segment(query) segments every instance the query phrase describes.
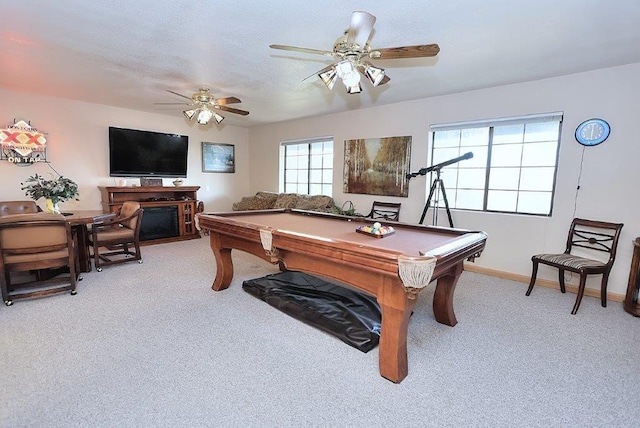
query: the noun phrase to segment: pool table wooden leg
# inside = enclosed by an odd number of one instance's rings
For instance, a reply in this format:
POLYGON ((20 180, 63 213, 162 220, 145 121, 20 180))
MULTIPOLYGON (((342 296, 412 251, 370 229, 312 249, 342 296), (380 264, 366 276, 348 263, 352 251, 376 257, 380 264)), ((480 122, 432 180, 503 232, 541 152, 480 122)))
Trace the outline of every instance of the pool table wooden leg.
POLYGON ((211 231, 210 236, 210 246, 214 255, 216 263, 216 276, 212 286, 212 290, 219 291, 228 288, 233 277, 234 271, 230 248, 221 248, 220 239, 220 234, 211 231))
POLYGON ((378 301, 381 307, 382 317, 381 335, 379 345, 379 367, 380 375, 393 382, 399 383, 408 375, 407 338, 409 320, 417 299, 408 299, 402 287, 394 287, 381 287, 382 292, 378 294, 378 301))
POLYGON ((455 288, 463 270, 463 263, 459 263, 452 267, 450 273, 440 277, 437 281, 436 289, 433 300, 433 309, 435 318, 438 322, 452 327, 456 325, 457 321, 453 307, 453 300, 455 288))

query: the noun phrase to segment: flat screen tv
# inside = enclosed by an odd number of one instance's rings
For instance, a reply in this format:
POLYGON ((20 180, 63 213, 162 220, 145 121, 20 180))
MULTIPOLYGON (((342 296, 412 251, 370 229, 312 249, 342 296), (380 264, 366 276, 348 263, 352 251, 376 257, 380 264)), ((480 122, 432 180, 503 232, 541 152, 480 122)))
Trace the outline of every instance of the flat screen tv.
POLYGON ((109 176, 114 177, 156 177, 160 178, 187 177, 188 136, 148 131, 109 127, 109 176))

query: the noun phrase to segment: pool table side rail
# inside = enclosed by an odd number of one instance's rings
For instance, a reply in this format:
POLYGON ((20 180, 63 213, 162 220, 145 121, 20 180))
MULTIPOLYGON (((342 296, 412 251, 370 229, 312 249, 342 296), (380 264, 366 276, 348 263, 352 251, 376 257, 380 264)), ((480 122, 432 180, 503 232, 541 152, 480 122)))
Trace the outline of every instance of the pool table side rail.
MULTIPOLYGON (((201 228, 207 229, 213 232, 260 243, 260 230, 267 230, 271 232, 274 239, 279 241, 278 249, 292 251, 309 252, 310 241, 313 241, 314 255, 322 255, 335 260, 336 254, 340 253, 346 262, 354 262, 350 260, 349 254, 356 255, 361 265, 363 254, 370 262, 369 266, 377 267, 382 270, 395 273, 397 269, 392 268, 392 265, 402 253, 392 250, 364 245, 355 246, 350 242, 333 239, 322 239, 304 234, 248 223, 241 220, 242 214, 238 220, 232 217, 213 215, 201 215, 200 222, 201 228)), ((416 255, 414 259, 419 259, 423 256, 416 255)), ((256 214, 256 209, 249 214, 256 214)))
MULTIPOLYGON (((310 253, 310 240, 313 241, 313 256, 328 259, 335 263, 356 264, 368 270, 373 270, 389 275, 397 275, 398 271, 397 261, 400 256, 418 261, 426 256, 436 257, 437 263, 431 280, 435 280, 456 264, 460 257, 470 259, 479 256, 485 245, 487 235, 483 232, 471 232, 464 230, 410 224, 395 222, 387 222, 398 227, 449 235, 460 235, 456 240, 434 251, 426 251, 424 255, 408 256, 398 251, 374 247, 375 241, 370 245, 365 244, 354 246, 352 242, 311 236, 250 223, 242 220, 243 216, 250 216, 258 214, 273 214, 291 212, 298 214, 336 219, 353 222, 351 217, 324 213, 285 209, 257 210, 242 212, 199 214, 200 227, 217 233, 252 242, 260 242, 260 230, 269 230, 279 243, 277 247, 284 251, 298 251, 304 253, 310 253)), ((273 263, 277 262, 277 257, 265 255, 262 248, 245 247, 237 248, 237 241, 233 247, 251 253, 273 263)))

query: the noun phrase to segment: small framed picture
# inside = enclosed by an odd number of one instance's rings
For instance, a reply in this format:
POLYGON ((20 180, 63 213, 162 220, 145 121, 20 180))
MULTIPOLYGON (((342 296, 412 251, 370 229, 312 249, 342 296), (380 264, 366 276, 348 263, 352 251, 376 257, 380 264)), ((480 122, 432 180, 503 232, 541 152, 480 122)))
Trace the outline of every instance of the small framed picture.
POLYGON ((235 145, 229 144, 202 142, 202 172, 233 173, 235 172, 235 145))

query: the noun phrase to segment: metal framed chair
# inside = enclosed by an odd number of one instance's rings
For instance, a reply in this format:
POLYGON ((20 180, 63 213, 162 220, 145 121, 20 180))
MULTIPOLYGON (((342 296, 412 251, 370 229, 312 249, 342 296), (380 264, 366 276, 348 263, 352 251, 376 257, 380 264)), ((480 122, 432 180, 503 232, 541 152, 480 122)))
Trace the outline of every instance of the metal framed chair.
POLYGON ((131 200, 123 203, 119 213, 112 213, 94 217, 89 236, 89 243, 93 250, 93 258, 96 271, 101 272, 104 266, 133 261, 143 262, 141 256, 139 235, 143 211, 139 203, 131 200))
POLYGON ((389 220, 394 221, 399 221, 399 216, 401 205, 401 203, 395 203, 378 201, 374 201, 372 205, 371 211, 366 215, 366 218, 379 219, 389 220))
POLYGON ((38 213, 6 215, 0 217, 0 284, 2 296, 5 305, 10 306, 15 299, 19 299, 43 296, 68 291, 73 295, 76 294, 76 280, 74 242, 69 224, 61 214, 38 213), (23 282, 10 282, 9 274, 15 272, 27 272, 64 267, 68 268, 69 276, 63 273, 51 278, 41 279, 38 275, 36 280, 23 282))
POLYGON ((565 294, 565 286, 564 271, 570 271, 578 274, 580 278, 576 301, 571 314, 576 315, 584 293, 588 275, 602 274, 601 289, 601 305, 606 308, 608 278, 615 259, 618 241, 623 224, 575 218, 571 224, 564 253, 552 254, 539 254, 532 256, 533 267, 531 279, 526 295, 530 295, 535 284, 539 263, 558 268, 560 291, 565 294), (608 260, 601 260, 596 256, 600 253, 608 254, 608 260), (578 251, 584 253, 577 255, 578 251))

